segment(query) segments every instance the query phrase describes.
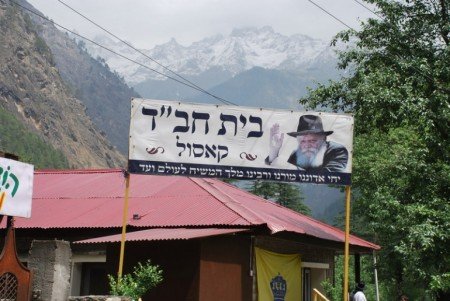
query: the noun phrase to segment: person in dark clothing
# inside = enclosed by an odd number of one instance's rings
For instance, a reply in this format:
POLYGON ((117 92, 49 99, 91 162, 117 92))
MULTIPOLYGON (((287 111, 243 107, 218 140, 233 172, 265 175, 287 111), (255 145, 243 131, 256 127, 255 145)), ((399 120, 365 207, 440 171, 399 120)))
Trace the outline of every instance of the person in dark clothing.
POLYGON ((364 291, 365 287, 365 283, 361 281, 362 282, 357 283, 357 284, 355 287, 355 289, 351 295, 350 301, 367 301, 366 297, 363 291, 364 291))
POLYGON ((409 301, 409 298, 404 294, 402 294, 399 299, 399 301, 409 301))
MULTIPOLYGON (((297 138, 298 144, 297 149, 292 152, 287 161, 292 164, 297 166, 301 170, 309 172, 344 172, 347 166, 348 158, 348 152, 345 146, 331 141, 327 141, 327 136, 333 133, 333 131, 324 131, 321 118, 314 115, 302 115, 299 120, 299 124, 296 132, 287 133, 287 135, 297 138)), ((277 158, 284 139, 284 134, 280 133, 278 124, 274 124, 270 130, 270 146, 269 155, 264 162, 269 165, 277 158)))

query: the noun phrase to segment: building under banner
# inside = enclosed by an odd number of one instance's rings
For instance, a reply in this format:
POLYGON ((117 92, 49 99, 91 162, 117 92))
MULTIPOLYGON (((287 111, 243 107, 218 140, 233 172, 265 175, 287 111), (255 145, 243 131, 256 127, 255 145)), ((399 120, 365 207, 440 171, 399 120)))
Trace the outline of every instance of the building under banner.
MULTIPOLYGON (((133 266, 148 259, 163 269, 164 282, 146 295, 142 300, 219 300, 223 301, 264 300, 263 295, 277 294, 290 301, 287 291, 294 290, 294 296, 301 294, 303 301, 310 301, 313 288, 323 292, 321 282, 326 279, 333 279, 335 254, 342 254, 345 232, 278 205, 218 180, 208 178, 170 177, 134 175, 130 184, 129 213, 127 223, 127 249, 124 260, 124 273, 132 271, 133 266), (277 265, 285 265, 287 261, 295 269, 279 269, 277 265), (266 262, 267 268, 261 267, 261 262, 266 262)), ((117 274, 125 181, 122 169, 108 170, 72 170, 35 172, 31 218, 17 218, 15 223, 19 252, 23 261, 28 261, 28 267, 36 267, 34 288, 42 289, 42 298, 50 301, 52 292, 45 296, 45 285, 52 281, 67 290, 67 295, 108 294, 106 274, 117 274), (42 271, 58 270, 58 276, 51 279, 42 271)), ((355 254, 371 254, 380 246, 350 235, 350 253, 355 254)))

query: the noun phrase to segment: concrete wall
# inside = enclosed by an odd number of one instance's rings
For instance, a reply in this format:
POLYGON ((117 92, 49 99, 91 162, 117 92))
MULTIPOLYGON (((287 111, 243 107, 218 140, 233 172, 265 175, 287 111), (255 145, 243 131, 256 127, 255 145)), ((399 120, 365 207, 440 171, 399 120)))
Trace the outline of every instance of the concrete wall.
POLYGON ((36 240, 32 242, 28 263, 28 267, 33 270, 33 291, 37 291, 40 292, 40 296, 34 300, 43 300, 56 301, 67 300, 69 295, 70 283, 70 268, 71 250, 69 242, 65 241, 51 240, 36 240))

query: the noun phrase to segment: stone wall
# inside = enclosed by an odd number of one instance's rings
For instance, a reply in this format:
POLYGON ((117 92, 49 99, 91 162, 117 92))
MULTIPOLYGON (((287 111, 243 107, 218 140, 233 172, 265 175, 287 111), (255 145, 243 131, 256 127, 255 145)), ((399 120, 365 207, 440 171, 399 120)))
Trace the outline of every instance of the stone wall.
POLYGON ((33 272, 33 300, 45 300, 54 301, 67 300, 69 295, 70 283, 70 268, 71 250, 69 242, 65 241, 51 240, 35 240, 32 244, 29 257, 28 266, 33 272))

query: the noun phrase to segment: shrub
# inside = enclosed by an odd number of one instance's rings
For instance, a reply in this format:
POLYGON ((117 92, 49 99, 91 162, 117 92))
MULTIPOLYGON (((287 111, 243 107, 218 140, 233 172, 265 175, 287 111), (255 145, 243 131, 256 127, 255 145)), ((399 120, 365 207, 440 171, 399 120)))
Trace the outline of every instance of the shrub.
POLYGON ((121 277, 115 277, 111 275, 108 275, 110 290, 110 294, 118 296, 126 296, 130 297, 134 300, 137 300, 145 294, 149 290, 157 286, 163 280, 162 271, 158 265, 152 265, 150 260, 148 260, 143 264, 139 262, 137 266, 134 267, 133 273, 129 274, 126 274, 121 277))

